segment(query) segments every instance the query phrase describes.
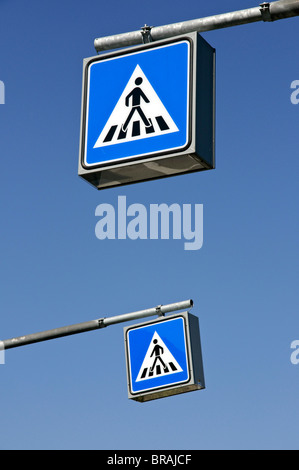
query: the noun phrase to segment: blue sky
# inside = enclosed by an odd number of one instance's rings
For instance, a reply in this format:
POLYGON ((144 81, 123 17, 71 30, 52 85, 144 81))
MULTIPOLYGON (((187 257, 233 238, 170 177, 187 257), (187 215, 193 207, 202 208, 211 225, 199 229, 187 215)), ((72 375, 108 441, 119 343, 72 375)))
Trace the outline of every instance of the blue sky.
POLYGON ((77 175, 80 123, 82 58, 96 55, 93 44, 95 38, 139 29, 145 23, 156 26, 257 6, 253 1, 208 2, 167 0, 112 2, 56 0, 51 2, 0 0, 0 79, 5 85, 5 104, 0 106, 1 203, 0 338, 4 339, 102 317, 107 317, 192 298, 194 302, 192 313, 199 316, 206 384, 205 390, 140 404, 127 398, 123 329, 127 324, 111 326, 102 330, 9 350, 5 353, 5 364, 0 366, 1 395, 0 406, 0 449, 298 449, 298 410, 299 366, 291 363, 291 342, 299 338, 298 300, 298 144, 299 106, 291 103, 291 82, 299 79, 297 37, 299 18, 270 23, 260 23, 204 33, 203 37, 217 50, 216 170, 98 192, 77 175), (99 240, 95 235, 95 208, 102 203, 116 204, 119 195, 126 196, 128 204, 204 204, 204 244, 199 251, 184 251, 182 240, 99 240))

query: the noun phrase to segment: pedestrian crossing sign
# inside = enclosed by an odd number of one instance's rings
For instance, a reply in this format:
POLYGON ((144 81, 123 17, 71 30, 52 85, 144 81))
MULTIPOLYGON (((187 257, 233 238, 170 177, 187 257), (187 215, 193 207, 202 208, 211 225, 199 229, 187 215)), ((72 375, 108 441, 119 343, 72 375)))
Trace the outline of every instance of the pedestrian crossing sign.
POLYGON ((183 40, 172 44, 167 44, 157 47, 134 52, 111 59, 97 60, 90 64, 88 72, 88 95, 86 121, 86 132, 84 164, 89 167, 118 160, 127 160, 144 156, 153 153, 159 153, 185 147, 188 141, 190 50, 190 42, 183 40), (175 75, 168 64, 175 61, 176 65, 175 75))
MULTIPOLYGON (((170 163, 170 157, 181 155, 195 154, 195 121, 196 95, 194 91, 194 61, 199 49, 197 35, 195 34, 127 49, 120 52, 101 55, 84 60, 83 76, 79 175, 86 179, 99 189, 155 178, 188 171, 191 165, 193 171, 213 166, 213 156, 210 154, 210 162, 190 161, 183 165, 183 160, 170 163)), ((202 110, 205 114, 205 133, 201 132, 202 143, 208 138, 212 137, 208 122, 212 125, 212 114, 205 109, 212 104, 213 97, 207 105, 207 92, 205 98, 201 102, 202 110)), ((205 77, 210 71, 205 67, 205 77)), ((210 87, 211 95, 213 88, 213 79, 210 87)), ((207 44, 201 37, 200 44, 207 44)), ((196 126, 202 126, 198 119, 196 126)), ((202 158, 209 158, 202 153, 202 158)))
POLYGON ((125 328, 125 340, 127 364, 128 390, 130 398, 141 402, 185 392, 204 388, 204 383, 198 322, 198 318, 184 311, 182 314, 163 317, 155 321, 142 324, 137 326, 125 328))

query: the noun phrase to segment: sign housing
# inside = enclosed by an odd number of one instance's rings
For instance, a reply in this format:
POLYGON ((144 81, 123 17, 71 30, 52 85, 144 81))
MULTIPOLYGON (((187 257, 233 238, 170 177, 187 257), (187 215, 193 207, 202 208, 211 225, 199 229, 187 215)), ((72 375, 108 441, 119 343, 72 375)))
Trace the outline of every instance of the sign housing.
POLYGON ((215 142, 214 122, 215 84, 215 51, 197 32, 186 35, 85 59, 83 63, 83 77, 79 169, 78 174, 99 189, 214 168, 215 164, 214 152, 215 142))
POLYGON ((187 311, 179 314, 162 317, 156 320, 124 328, 125 348, 126 355, 128 390, 128 398, 141 402, 152 400, 205 388, 198 318, 187 311))

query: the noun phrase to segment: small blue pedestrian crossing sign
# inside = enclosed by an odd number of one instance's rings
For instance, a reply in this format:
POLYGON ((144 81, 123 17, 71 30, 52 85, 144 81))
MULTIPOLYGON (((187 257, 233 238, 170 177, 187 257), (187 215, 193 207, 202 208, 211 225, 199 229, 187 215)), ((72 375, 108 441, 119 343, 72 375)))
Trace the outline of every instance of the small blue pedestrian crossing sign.
POLYGON ((129 397, 140 401, 144 401, 184 392, 186 385, 190 390, 199 388, 198 383, 194 382, 193 360, 190 348, 189 327, 189 315, 187 311, 182 314, 170 317, 165 317, 156 321, 132 327, 125 328, 125 337, 127 364, 129 391, 129 397))
POLYGON ((99 58, 90 64, 88 69, 84 153, 84 165, 89 168, 105 163, 139 158, 157 153, 161 154, 186 147, 189 140, 189 115, 190 93, 189 87, 190 73, 190 41, 183 40, 170 44, 166 44, 140 51, 101 60, 99 58))

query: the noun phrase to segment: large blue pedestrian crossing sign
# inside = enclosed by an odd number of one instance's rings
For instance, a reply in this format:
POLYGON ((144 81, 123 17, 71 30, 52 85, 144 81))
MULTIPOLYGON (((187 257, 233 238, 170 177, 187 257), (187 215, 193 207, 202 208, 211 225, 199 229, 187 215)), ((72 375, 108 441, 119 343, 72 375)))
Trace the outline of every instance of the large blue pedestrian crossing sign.
POLYGON ((84 60, 79 169, 79 175, 86 179, 99 189, 166 176, 174 174, 211 168, 214 166, 213 142, 214 136, 213 116, 214 84, 214 49, 196 34, 148 44, 115 53, 105 54, 84 60), (200 50, 203 70, 198 74, 195 66, 200 50), (196 115, 196 108, 200 98, 202 117, 196 115), (201 145, 196 145, 196 136, 200 130, 201 145), (209 82, 209 90, 203 88, 204 81, 209 82), (200 91, 195 92, 199 85, 200 91))
POLYGON ((139 401, 146 401, 185 392, 204 388, 204 383, 198 322, 197 318, 186 311, 181 314, 165 317, 161 319, 132 327, 125 328, 125 339, 129 398, 139 401))
POLYGON ((89 68, 89 85, 86 121, 85 162, 86 167, 97 165, 104 162, 108 163, 120 159, 125 160, 142 157, 149 154, 184 148, 188 142, 190 43, 186 41, 180 41, 174 44, 162 46, 118 57, 113 60, 108 59, 92 63, 89 68), (176 71, 174 78, 170 65, 174 60, 177 64, 176 71))

